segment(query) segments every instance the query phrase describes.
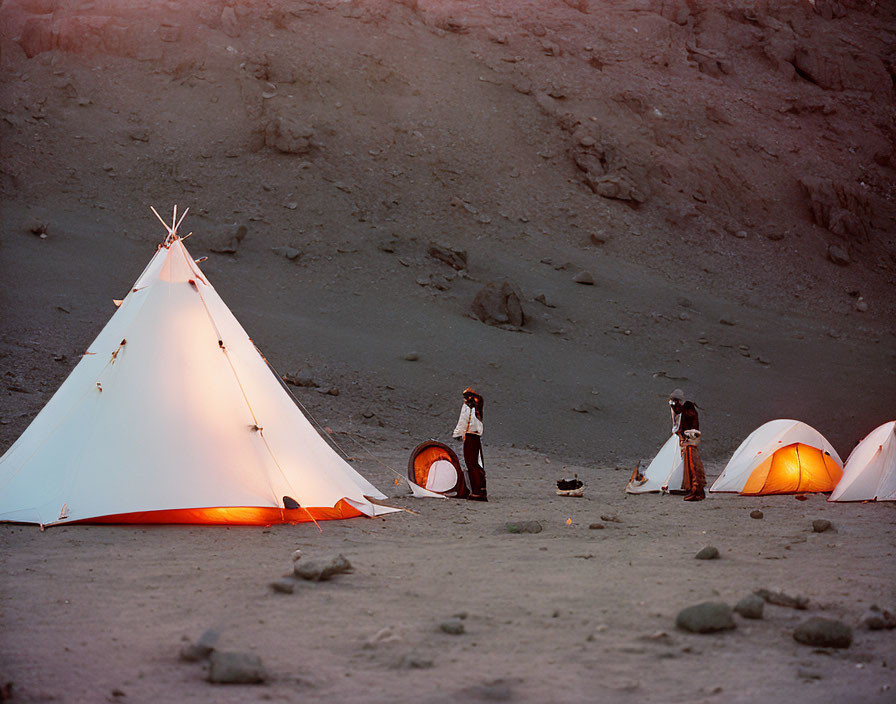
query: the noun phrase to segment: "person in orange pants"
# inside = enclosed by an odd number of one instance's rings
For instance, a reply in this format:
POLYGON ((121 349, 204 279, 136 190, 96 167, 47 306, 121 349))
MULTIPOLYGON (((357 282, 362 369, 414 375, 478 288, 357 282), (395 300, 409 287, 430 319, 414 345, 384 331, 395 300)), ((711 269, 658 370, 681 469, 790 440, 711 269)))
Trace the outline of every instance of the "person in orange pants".
POLYGON ((683 393, 677 388, 670 396, 669 402, 673 418, 673 431, 678 437, 684 465, 683 487, 687 492, 684 497, 684 501, 699 501, 705 499, 705 470, 698 450, 701 434, 699 428, 699 416, 696 405, 691 401, 685 401, 683 393))
POLYGON ((467 482, 470 492, 466 498, 471 500, 488 501, 481 438, 483 430, 483 411, 484 401, 481 395, 469 387, 463 391, 464 402, 461 409, 459 419, 452 436, 463 440, 463 447, 464 459, 467 470, 467 482))

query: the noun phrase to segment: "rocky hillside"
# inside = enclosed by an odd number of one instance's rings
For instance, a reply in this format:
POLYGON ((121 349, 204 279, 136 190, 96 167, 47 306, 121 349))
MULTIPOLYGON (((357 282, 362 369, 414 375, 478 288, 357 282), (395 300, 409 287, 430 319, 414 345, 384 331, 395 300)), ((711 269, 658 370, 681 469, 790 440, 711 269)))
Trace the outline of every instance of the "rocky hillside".
POLYGON ((403 0, 208 2, 5 0, 0 7, 0 136, 3 144, 0 341, 7 391, 0 399, 2 446, 9 445, 50 395, 111 313, 109 302, 134 280, 161 236, 148 205, 190 207, 188 245, 220 292, 276 367, 303 384, 296 392, 332 426, 366 434, 406 432, 407 442, 448 433, 463 388, 472 382, 486 395, 490 439, 581 457, 628 460, 651 455, 666 433, 665 395, 678 385, 697 396, 719 459, 760 422, 783 414, 816 424, 845 454, 867 431, 895 413, 896 115, 896 9, 871 0, 545 0, 541 2, 403 0))

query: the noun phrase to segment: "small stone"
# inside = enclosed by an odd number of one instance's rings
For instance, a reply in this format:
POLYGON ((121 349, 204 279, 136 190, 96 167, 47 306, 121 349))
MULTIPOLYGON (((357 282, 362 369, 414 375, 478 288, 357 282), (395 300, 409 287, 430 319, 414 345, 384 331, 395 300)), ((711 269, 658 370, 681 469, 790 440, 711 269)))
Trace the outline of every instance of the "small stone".
POLYGON ((738 601, 733 610, 743 617, 749 619, 761 619, 763 615, 765 600, 755 594, 751 594, 738 601))
POLYGON ((691 319, 691 317, 687 312, 683 311, 679 313, 678 318, 683 321, 686 321, 691 319))
POLYGON ((747 232, 743 230, 739 230, 734 233, 735 238, 746 239, 748 235, 748 233, 747 232))
POLYGON ((48 224, 41 222, 34 222, 28 226, 28 232, 42 239, 47 239, 47 234, 48 224))
POLYGON ((596 141, 594 137, 588 135, 584 135, 579 139, 579 144, 584 147, 592 147, 596 145, 596 141))
POLYGON ((760 510, 757 509, 750 512, 750 517, 753 519, 763 519, 764 517, 764 513, 760 510))
POLYGON ((410 352, 404 356, 404 360, 407 361, 417 361, 419 360, 419 356, 417 352, 410 352))
POLYGON ((827 250, 827 258, 833 263, 839 266, 845 266, 849 265, 851 260, 847 251, 842 246, 835 244, 831 244, 827 250))
POLYGON ((603 513, 600 517, 601 520, 607 522, 620 523, 624 522, 617 515, 613 514, 609 514, 603 515, 603 513))
POLYGON ((800 679, 809 680, 820 680, 824 678, 821 673, 814 671, 801 668, 800 667, 797 671, 797 675, 800 679))
POLYGON ((831 521, 824 519, 817 519, 812 522, 813 531, 817 533, 822 533, 828 530, 832 527, 831 521))
POLYGON ((706 560, 711 560, 718 559, 720 556, 719 551, 716 547, 712 546, 707 546, 702 549, 695 555, 695 559, 706 560))
POLYGON ((260 657, 252 653, 228 652, 215 651, 211 656, 209 662, 208 681, 213 683, 228 684, 260 684, 266 681, 267 675, 263 667, 260 657))
POLYGON ((296 563, 294 568, 294 572, 297 577, 310 581, 326 581, 339 574, 354 572, 351 564, 342 554, 333 557, 314 560, 306 560, 296 563))
POLYGON ((762 598, 768 603, 776 605, 800 610, 804 610, 808 608, 809 600, 806 596, 792 596, 782 592, 775 592, 765 589, 760 589, 753 592, 758 596, 762 598))
POLYGON ((607 234, 601 231, 602 232, 591 233, 589 239, 590 243, 596 246, 603 246, 610 240, 607 234))
POLYGON ((720 602, 703 602, 703 603, 688 607, 679 612, 676 618, 676 626, 683 630, 695 633, 713 633, 736 628, 736 624, 733 619, 731 609, 727 604, 720 602))
POLYGON ((851 645, 853 638, 852 629, 847 625, 835 620, 819 617, 813 617, 799 625, 793 632, 794 639, 801 644, 817 647, 846 648, 851 645))
POLYGON ((506 532, 514 534, 530 533, 533 534, 542 532, 543 528, 539 521, 534 520, 532 521, 525 521, 509 523, 506 524, 506 532))
POLYGON ((279 593, 294 593, 295 589, 295 580, 290 578, 282 578, 270 583, 270 586, 273 591, 279 593))
POLYGON ((278 247, 274 247, 270 250, 278 255, 288 259, 294 261, 302 256, 302 252, 300 250, 287 246, 282 246, 278 247))
POLYGON ((736 322, 728 318, 723 317, 719 321, 720 325, 731 326, 735 326, 736 322))
POLYGON ((191 643, 182 647, 180 653, 180 658, 185 661, 190 662, 196 662, 209 656, 214 650, 220 635, 215 629, 207 629, 200 637, 196 643, 191 643))
POLYGON ((877 605, 872 605, 863 617, 861 623, 863 627, 869 630, 886 630, 896 628, 896 615, 887 610, 881 610, 877 605))
POLYGON ((863 297, 859 297, 855 304, 855 310, 858 312, 867 312, 869 307, 867 302, 863 297))
POLYGON ((600 530, 605 529, 605 525, 601 523, 592 523, 587 527, 591 530, 600 530))
POLYGON ((573 279, 574 282, 584 285, 594 285, 594 281, 593 277, 589 272, 585 271, 581 271, 574 276, 573 279))
POLYGON ((434 662, 432 658, 427 658, 416 655, 409 654, 402 657, 398 662, 397 667, 405 669, 428 669, 434 667, 434 662))
POLYGON ((465 633, 465 627, 463 622, 459 619, 451 619, 441 623, 439 627, 442 632, 451 635, 461 635, 465 633))
POLYGON ((556 308, 556 305, 548 301, 545 294, 541 293, 534 298, 535 302, 537 302, 549 308, 556 308))

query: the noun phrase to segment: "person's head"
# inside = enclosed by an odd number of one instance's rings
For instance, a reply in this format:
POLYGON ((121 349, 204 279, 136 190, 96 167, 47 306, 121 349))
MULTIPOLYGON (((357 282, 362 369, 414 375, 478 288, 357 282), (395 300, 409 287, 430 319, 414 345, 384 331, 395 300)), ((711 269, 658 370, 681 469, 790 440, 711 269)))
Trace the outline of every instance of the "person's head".
POLYGON ((470 407, 475 409, 478 417, 482 419, 483 397, 470 387, 467 387, 463 393, 464 402, 470 407))
POLYGON ((669 403, 671 407, 676 409, 681 407, 681 406, 684 401, 684 395, 682 389, 676 389, 672 391, 669 397, 669 403))

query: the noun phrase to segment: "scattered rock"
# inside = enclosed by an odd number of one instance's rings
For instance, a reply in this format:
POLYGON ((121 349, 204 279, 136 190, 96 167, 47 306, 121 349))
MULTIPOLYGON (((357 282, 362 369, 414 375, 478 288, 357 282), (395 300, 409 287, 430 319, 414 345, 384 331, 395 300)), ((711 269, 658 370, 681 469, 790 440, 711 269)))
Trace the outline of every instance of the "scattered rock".
POLYGON ((794 639, 801 644, 817 647, 846 648, 851 645, 853 638, 853 633, 850 627, 836 620, 819 617, 813 617, 799 625, 793 632, 794 639))
POLYGON ((609 237, 606 233, 602 232, 591 233, 589 237, 590 243, 596 246, 603 246, 609 241, 609 237))
POLYGON ((780 606, 802 610, 808 609, 809 599, 803 596, 793 596, 780 592, 773 592, 766 589, 758 589, 754 593, 768 603, 780 606))
POLYGON ((839 266, 846 266, 850 264, 851 260, 846 249, 836 244, 831 244, 827 250, 827 258, 833 263, 839 266))
POLYGON ((211 252, 226 254, 232 254, 236 253, 238 247, 246 236, 248 231, 247 226, 234 223, 224 228, 223 232, 218 235, 213 236, 209 249, 211 252))
POLYGON ((281 578, 270 583, 270 586, 273 591, 279 593, 294 593, 295 589, 295 580, 290 578, 281 578))
POLYGON ((822 533, 828 530, 832 527, 831 521, 824 519, 817 519, 812 521, 812 525, 813 531, 817 533, 822 533))
POLYGON ((410 352, 404 356, 404 360, 407 361, 417 361, 419 360, 419 356, 417 352, 410 352))
POLYGON ((882 610, 877 605, 872 605, 862 618, 861 625, 868 630, 886 630, 896 628, 896 615, 887 610, 882 610))
POLYGON ((271 251, 278 255, 290 260, 290 261, 294 261, 300 258, 303 253, 299 250, 289 246, 280 246, 271 248, 271 251))
POLYGON ((704 602, 681 610, 676 617, 676 626, 683 630, 695 633, 712 633, 736 628, 736 624, 733 619, 731 609, 727 604, 720 602, 704 602))
POLYGON ((543 528, 539 521, 533 520, 531 521, 525 521, 509 523, 506 524, 506 532, 515 534, 530 533, 534 534, 542 532, 543 528))
POLYGON ((450 635, 461 635, 465 633, 465 626, 462 620, 458 619, 450 619, 440 624, 439 629, 443 632, 450 635))
POLYGON ((537 302, 549 308, 556 308, 556 305, 548 301, 546 294, 540 293, 533 299, 537 302))
POLYGON ((213 683, 226 684, 260 684, 266 681, 267 675, 263 667, 260 657, 252 653, 228 652, 215 651, 211 655, 209 661, 208 681, 213 683))
POLYGON ((719 550, 713 546, 706 546, 699 551, 695 556, 695 559, 704 560, 711 560, 718 559, 720 556, 719 550))
POLYGON ((405 654, 398 662, 396 666, 401 669, 428 669, 434 667, 434 661, 432 658, 428 658, 413 654, 405 654))
POLYGON ((738 601, 733 610, 743 617, 749 619, 762 619, 763 615, 765 600, 756 594, 751 594, 738 601))
POLYGON ((857 300, 854 307, 857 312, 867 312, 869 308, 867 301, 862 297, 860 296, 857 300))
POLYGON ((574 276, 573 279, 574 282, 585 285, 594 285, 594 281, 593 277, 589 272, 585 271, 581 271, 574 276))
POLYGON ((180 658, 185 661, 190 662, 196 662, 209 656, 215 650, 215 646, 219 639, 220 635, 215 629, 207 629, 195 643, 191 643, 183 646, 180 651, 180 658))
POLYGON ((521 304, 522 297, 517 287, 510 283, 506 282, 491 282, 481 289, 474 299, 472 305, 472 311, 477 318, 486 324, 499 326, 508 325, 515 327, 522 327, 525 322, 525 315, 521 304))
POLYGON ((819 680, 823 679, 822 674, 816 671, 808 670, 800 667, 797 671, 797 675, 800 679, 809 680, 819 680))
POLYGON ((724 318, 720 318, 719 322, 721 325, 730 326, 735 326, 736 322, 733 320, 729 318, 723 317, 724 318))
POLYGON ((428 254, 432 257, 447 264, 458 271, 467 268, 468 256, 466 251, 435 243, 429 243, 428 254))
POLYGON ((760 510, 757 509, 750 512, 750 517, 753 519, 763 519, 764 517, 764 513, 760 510))
POLYGON ((304 560, 296 563, 294 569, 295 575, 300 578, 311 581, 326 581, 339 574, 354 572, 351 563, 342 555, 340 554, 333 557, 313 560, 304 560))
POLYGON ((621 523, 623 522, 621 518, 614 514, 609 514, 605 515, 600 515, 601 520, 606 522, 621 523))
POLYGON ((598 530, 605 529, 605 525, 601 523, 593 523, 589 524, 588 528, 592 530, 598 530))
POLYGON ((264 144, 286 154, 303 155, 310 153, 313 147, 312 140, 315 134, 313 128, 294 119, 280 116, 270 121, 265 128, 264 144))
POLYGON ((321 385, 311 377, 306 375, 295 375, 287 374, 283 376, 283 380, 288 384, 299 387, 316 388, 321 385))

